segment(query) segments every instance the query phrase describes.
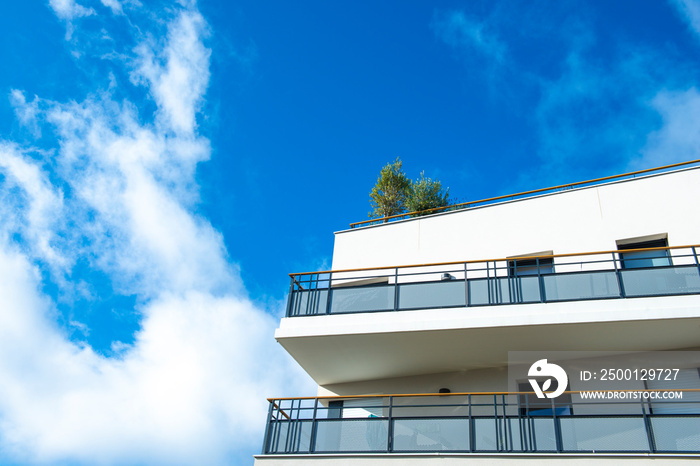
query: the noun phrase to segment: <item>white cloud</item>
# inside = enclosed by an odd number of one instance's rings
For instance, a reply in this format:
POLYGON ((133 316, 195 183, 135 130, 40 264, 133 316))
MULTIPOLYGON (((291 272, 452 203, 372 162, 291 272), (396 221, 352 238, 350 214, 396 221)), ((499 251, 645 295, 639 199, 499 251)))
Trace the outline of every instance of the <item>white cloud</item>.
POLYGON ((41 132, 37 120, 40 110, 38 104, 39 100, 36 96, 32 102, 27 102, 26 98, 22 92, 14 88, 10 93, 10 104, 15 108, 15 113, 21 124, 29 129, 35 138, 41 137, 41 132))
POLYGON ((455 47, 463 47, 476 51, 497 64, 502 64, 505 60, 507 52, 507 48, 505 44, 499 37, 488 21, 479 21, 471 17, 460 11, 454 11, 445 15, 433 24, 438 35, 448 44, 455 47))
POLYGON ((700 158, 700 92, 694 87, 684 91, 674 91, 664 90, 658 93, 651 101, 651 105, 660 115, 663 123, 659 129, 649 134, 646 146, 642 151, 641 157, 636 159, 632 163, 632 168, 645 168, 670 164, 700 158))
POLYGON ((159 123, 180 135, 190 135, 196 128, 195 114, 198 108, 209 81, 209 51, 201 44, 201 37, 207 33, 207 26, 201 15, 195 11, 182 15, 169 27, 167 47, 158 52, 155 40, 138 46, 139 62, 134 76, 138 79, 145 79, 149 83, 152 94, 159 106, 159 123))
POLYGON ((117 0, 101 0, 101 3, 105 6, 111 9, 112 13, 115 14, 123 14, 123 11, 121 3, 117 0))
POLYGON ((49 0, 49 4, 59 18, 65 20, 71 20, 78 17, 90 16, 95 14, 95 11, 91 8, 86 8, 75 2, 75 0, 49 0))
POLYGON ((670 0, 672 5, 676 7, 684 18, 689 24, 694 33, 700 37, 700 1, 696 0, 670 0))
POLYGON ((5 206, 9 209, 8 213, 15 222, 14 231, 26 237, 35 257, 42 257, 51 267, 64 268, 70 263, 52 244, 55 237, 55 231, 62 225, 63 203, 63 195, 60 189, 54 189, 37 163, 31 160, 15 145, 5 143, 0 145, 0 172, 6 175, 5 185, 6 189, 18 188, 11 202, 9 196, 5 197, 5 206))
MULTIPOLYGON (((133 81, 144 85, 157 106, 155 120, 144 123, 135 103, 113 99, 114 76, 109 91, 97 91, 81 102, 54 102, 36 99, 30 105, 19 90, 12 94, 20 120, 25 113, 54 131, 60 144, 53 152, 40 152, 5 142, 0 145, 0 296, 4 297, 0 317, 0 462, 110 464, 229 464, 243 454, 247 463, 261 443, 266 411, 265 395, 298 393, 299 388, 312 389, 308 380, 273 340, 276 318, 248 301, 235 265, 230 262, 220 233, 194 210, 199 197, 194 173, 198 163, 210 157, 210 142, 198 134, 196 120, 209 80, 209 51, 203 43, 208 27, 197 10, 185 9, 174 14, 165 42, 151 40, 140 45, 131 65, 133 81), (81 257, 110 279, 119 292, 138 297, 141 326, 130 345, 114 342, 119 357, 103 357, 85 343, 70 341, 57 324, 57 297, 44 295, 45 267, 52 268, 54 284, 90 295, 82 281, 72 282, 71 267, 81 257)), ((55 10, 79 8, 72 2, 51 2, 55 10)))

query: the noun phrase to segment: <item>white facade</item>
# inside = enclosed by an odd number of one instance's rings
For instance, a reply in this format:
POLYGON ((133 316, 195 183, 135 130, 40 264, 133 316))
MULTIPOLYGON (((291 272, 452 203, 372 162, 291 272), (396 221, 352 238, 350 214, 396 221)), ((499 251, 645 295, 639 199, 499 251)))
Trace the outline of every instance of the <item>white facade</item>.
MULTIPOLYGON (((700 219, 693 202, 700 197, 700 166, 462 210, 337 232, 333 256, 333 273, 308 276, 309 284, 296 282, 299 297, 306 292, 305 312, 284 317, 274 337, 319 384, 319 396, 340 396, 431 393, 447 388, 453 393, 505 391, 509 351, 700 351, 700 270, 693 245, 700 244, 700 219), (612 252, 649 241, 662 242, 670 248, 667 269, 677 269, 672 275, 647 277, 639 286, 652 286, 649 294, 620 293, 575 299, 571 280, 623 287, 622 278, 623 256, 612 252), (423 302, 425 293, 449 288, 455 302, 448 306, 421 306, 402 311, 400 298, 423 302), (374 284, 372 302, 389 304, 367 312, 352 293, 363 293, 357 284, 374 284), (511 286, 508 277, 517 276, 517 266, 523 273, 523 284, 539 282, 540 286, 504 291, 497 287, 511 286), (537 278, 526 278, 534 260, 522 259, 519 266, 512 259, 524 256, 537 256, 537 278), (666 293, 664 283, 689 279, 680 286, 666 293), (330 299, 347 302, 352 311, 344 313, 330 299), (320 314, 308 311, 312 298, 320 314), (488 288, 489 305, 480 302, 488 288), (494 302, 491 293, 507 294, 494 302), (526 294, 535 292, 539 298, 528 300, 526 294)), ((314 461, 323 463, 405 464, 406 458, 430 465, 437 459, 430 455, 401 457, 373 455, 283 457, 270 455, 257 458, 270 464, 314 461)), ((639 455, 569 457, 538 455, 539 460, 576 462, 640 460, 639 455)), ((503 456, 470 454, 436 458, 445 462, 501 463, 503 456)), ((640 406, 623 407, 621 412, 640 413, 640 406)), ((536 459, 529 455, 511 456, 507 461, 536 459)), ((636 279, 632 272, 624 272, 630 280, 630 288, 636 279)), ((569 390, 582 389, 573 380, 569 390)), ((672 461, 668 455, 654 460, 672 461)), ((640 381, 633 388, 645 389, 640 381)), ((673 457, 674 463, 688 456, 673 457)), ((585 406, 576 413, 587 413, 585 406)))

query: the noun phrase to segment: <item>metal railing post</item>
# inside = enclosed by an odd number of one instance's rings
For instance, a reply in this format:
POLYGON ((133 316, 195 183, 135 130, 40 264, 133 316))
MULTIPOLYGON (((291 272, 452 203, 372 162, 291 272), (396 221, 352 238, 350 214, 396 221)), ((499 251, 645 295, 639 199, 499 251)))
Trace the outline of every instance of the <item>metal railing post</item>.
POLYGON ((487 290, 488 304, 493 304, 492 299, 491 286, 491 282, 489 265, 489 261, 486 261, 487 280, 486 282, 487 286, 487 290))
POLYGON ((398 278, 398 267, 396 267, 395 270, 395 274, 394 295, 394 311, 398 310, 399 297, 398 278))
POLYGON ((290 286, 288 298, 287 308, 286 313, 286 317, 292 317, 292 303, 294 300, 294 277, 290 277, 290 286))
MULTIPOLYGON (((617 260, 619 260, 615 258, 615 252, 611 253, 618 284, 619 290, 619 297, 624 299, 625 295, 624 286, 621 274, 621 272, 617 265, 617 260)), ((618 255, 620 254, 619 252, 618 255)))
POLYGON ((543 278, 541 275, 539 256, 536 260, 537 272, 538 282, 540 294, 540 302, 544 303, 546 300, 545 289, 544 285, 543 278))
POLYGON ((464 274, 465 294, 465 307, 469 307, 469 289, 467 275, 467 264, 465 261, 464 266, 464 274))
POLYGON ((472 395, 468 393, 467 397, 468 409, 469 433, 469 441, 470 451, 473 452, 475 451, 475 439, 476 437, 474 429, 474 420, 472 416, 472 395))
MULTIPOLYGON (((656 452, 655 438, 654 437, 652 424, 650 419, 647 414, 647 406, 645 406, 645 402, 643 396, 641 400, 641 405, 644 423, 645 425, 647 437, 649 445, 649 450, 652 454, 656 452)), ((650 399, 645 401, 648 404, 650 403, 650 399)))
POLYGON ((331 312, 332 298, 331 299, 332 291, 332 286, 331 288, 332 280, 332 272, 329 272, 327 297, 326 310, 325 314, 330 314, 331 312))
POLYGON ((498 421, 498 405, 497 396, 495 393, 493 396, 493 412, 496 438, 495 441, 497 451, 502 451, 502 442, 500 428, 498 421))
POLYGON ((313 453, 315 451, 315 447, 317 431, 317 427, 318 423, 317 418, 318 398, 315 398, 314 403, 314 407, 312 421, 312 426, 310 435, 309 446, 309 453, 313 453))
POLYGON ((555 436, 557 452, 561 453, 563 450, 563 442, 562 438, 560 421, 556 413, 556 406, 554 400, 554 398, 550 398, 551 402, 553 419, 555 432, 555 436))
POLYGON ((393 448, 393 438, 392 440, 393 434, 393 396, 390 396, 389 399, 388 417, 387 436, 387 452, 392 452, 393 448))
POLYGON ((269 452, 269 448, 270 438, 269 440, 270 427, 272 420, 273 401, 272 400, 269 404, 267 423, 266 424, 263 442, 262 454, 266 454, 269 452))
POLYGON ((695 263, 698 270, 699 275, 700 273, 700 263, 698 260, 696 249, 696 248, 694 245, 692 248, 692 251, 694 258, 695 263))

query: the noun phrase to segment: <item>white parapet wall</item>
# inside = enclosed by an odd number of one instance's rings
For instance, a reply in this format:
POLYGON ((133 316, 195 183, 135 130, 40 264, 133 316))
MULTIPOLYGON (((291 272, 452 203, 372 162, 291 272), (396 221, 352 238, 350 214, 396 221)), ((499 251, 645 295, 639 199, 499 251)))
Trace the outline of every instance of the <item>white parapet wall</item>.
POLYGON ((695 201, 700 198, 700 167, 615 182, 469 209, 336 232, 332 266, 333 270, 501 258, 551 251, 554 255, 590 251, 615 250, 619 240, 667 234, 669 246, 696 244, 700 241, 700 216, 695 213, 695 201))

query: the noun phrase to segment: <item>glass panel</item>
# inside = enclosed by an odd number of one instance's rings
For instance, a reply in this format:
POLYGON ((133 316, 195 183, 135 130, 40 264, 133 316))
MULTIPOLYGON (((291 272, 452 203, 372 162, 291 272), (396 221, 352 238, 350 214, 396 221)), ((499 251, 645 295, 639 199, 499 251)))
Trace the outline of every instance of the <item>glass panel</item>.
POLYGON ((439 419, 423 418, 425 419, 394 419, 393 434, 393 451, 469 451, 469 420, 465 418, 439 419))
POLYGON ((700 417, 659 417, 655 416, 650 418, 657 451, 662 452, 700 452, 700 417))
POLYGON ((473 420, 474 424, 475 442, 475 451, 498 451, 503 446, 498 443, 496 433, 496 420, 493 418, 477 418, 473 420))
POLYGON ((269 438, 268 442, 267 453, 284 453, 286 450, 286 446, 289 424, 289 422, 283 422, 271 421, 269 428, 269 438))
POLYGON ((388 420, 382 419, 353 419, 351 420, 317 420, 316 442, 314 452, 359 452, 388 451, 388 420))
POLYGON ((537 451, 557 451, 556 442, 554 420, 553 418, 539 418, 535 419, 530 419, 529 422, 533 430, 531 449, 537 451))
POLYGON ((331 313, 344 313, 385 310, 393 310, 394 306, 394 286, 383 285, 379 286, 352 287, 332 289, 331 313))
POLYGON ((287 453, 310 452, 311 433, 313 421, 307 421, 271 421, 269 431, 269 439, 267 449, 267 453, 287 453))
POLYGON ((399 285, 399 307, 402 309, 411 309, 434 308, 456 306, 465 306, 465 294, 464 281, 449 280, 451 281, 445 281, 409 284, 405 284, 399 285))
POLYGON ((561 417, 560 422, 562 437, 562 446, 564 451, 650 451, 644 420, 642 417, 636 418, 619 418, 615 417, 593 418, 561 417))
POLYGON ((548 301, 619 297, 619 288, 616 275, 614 271, 609 272, 574 273, 558 275, 549 275, 543 276, 546 300, 548 301))
POLYGON ((673 267, 635 270, 621 270, 621 274, 626 296, 640 296, 697 293, 700 292, 700 275, 696 266, 683 266, 681 267, 673 267))
POLYGON ((488 279, 474 279, 472 280, 468 280, 469 302, 469 306, 487 305, 489 304, 488 293, 488 279))
POLYGON ((540 295, 539 280, 537 276, 530 276, 528 277, 521 277, 510 279, 511 283, 511 289, 513 292, 514 301, 510 302, 540 302, 540 295))
POLYGON ((318 290, 312 290, 294 291, 291 296, 290 316, 299 316, 323 314, 326 314, 328 290, 326 289, 322 289, 318 290))

